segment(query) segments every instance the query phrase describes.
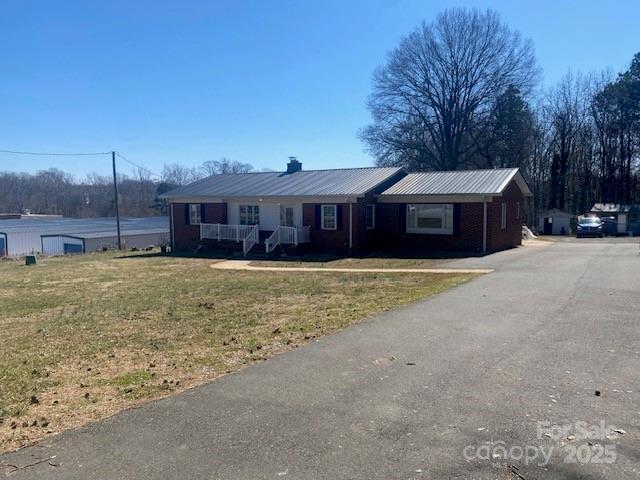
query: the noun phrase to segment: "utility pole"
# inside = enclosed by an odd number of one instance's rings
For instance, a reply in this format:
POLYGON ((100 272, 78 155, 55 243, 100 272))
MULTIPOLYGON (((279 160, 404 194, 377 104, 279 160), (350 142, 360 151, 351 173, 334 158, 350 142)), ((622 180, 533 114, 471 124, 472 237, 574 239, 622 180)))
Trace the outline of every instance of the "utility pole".
POLYGON ((116 151, 111 152, 112 157, 113 179, 114 184, 115 206, 116 217, 117 233, 118 250, 122 250, 121 234, 120 223, 119 206, 118 191, 116 171, 116 151))

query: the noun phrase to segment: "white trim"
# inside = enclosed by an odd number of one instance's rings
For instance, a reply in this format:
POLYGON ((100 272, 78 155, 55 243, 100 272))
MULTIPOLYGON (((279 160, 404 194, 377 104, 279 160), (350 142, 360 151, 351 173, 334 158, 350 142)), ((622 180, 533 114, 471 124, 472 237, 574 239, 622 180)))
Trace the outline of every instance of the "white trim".
POLYGON ((507 204, 506 202, 502 202, 501 207, 501 230, 506 230, 507 226, 507 204))
POLYGON ((169 206, 170 227, 171 239, 171 251, 174 252, 175 250, 175 240, 174 211, 174 204, 170 203, 169 206))
POLYGON ((337 230, 338 222, 337 205, 335 204, 321 204, 321 225, 320 223, 321 230, 337 230), (334 211, 334 227, 332 228, 325 227, 325 221, 324 223, 325 217, 325 207, 332 207, 334 211))
POLYGON ((377 196, 378 203, 481 203, 487 199, 493 198, 493 195, 487 195, 475 194, 473 195, 381 195, 377 196))
MULTIPOLYGON (((353 204, 349 202, 349 248, 351 249, 353 246, 353 237, 352 233, 353 219, 353 204)), ((337 216, 336 217, 336 225, 337 223, 337 216)), ((336 210, 336 215, 337 215, 337 211, 336 210)))
MULTIPOLYGON (((422 204, 414 203, 406 205, 406 233, 421 234, 449 235, 453 235, 454 211, 454 204, 422 204), (437 228, 410 226, 409 217, 410 208, 418 209, 415 207, 423 207, 421 206, 430 207, 441 207, 441 218, 443 227, 437 228), (447 223, 448 212, 451 213, 449 225, 447 223)), ((416 223, 418 217, 416 212, 416 223)))
POLYGON ((202 222, 203 213, 202 208, 202 203, 189 203, 189 225, 199 225, 204 222, 202 222))
POLYGON ((168 203, 227 203, 231 202, 249 204, 272 203, 290 203, 317 204, 324 203, 329 204, 334 203, 336 204, 354 202, 359 198, 363 198, 365 195, 326 195, 322 196, 232 196, 228 197, 210 196, 191 196, 175 197, 165 198, 168 203))
POLYGON ((487 228, 488 224, 487 213, 487 201, 483 202, 483 253, 487 253, 487 228))
POLYGON ((371 229, 375 229, 376 221, 376 205, 374 204, 366 204, 365 207, 365 228, 371 230, 371 229), (371 209, 371 219, 372 221, 370 227, 367 223, 367 211, 370 207, 371 209))

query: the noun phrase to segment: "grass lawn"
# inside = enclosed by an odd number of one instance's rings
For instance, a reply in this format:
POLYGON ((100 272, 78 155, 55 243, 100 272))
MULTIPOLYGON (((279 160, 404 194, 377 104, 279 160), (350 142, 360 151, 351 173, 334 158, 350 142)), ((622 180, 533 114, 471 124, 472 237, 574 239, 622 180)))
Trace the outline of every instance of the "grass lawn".
POLYGON ((125 259, 111 253, 61 258, 41 259, 38 265, 30 268, 17 261, 0 261, 0 329, 3 338, 0 353, 0 451, 11 449, 60 431, 108 416, 122 409, 189 388, 301 344, 320 335, 336 331, 376 313, 430 295, 469 280, 474 275, 456 274, 417 274, 269 272, 220 271, 210 268, 211 260, 130 254, 125 259))
POLYGON ((261 260, 253 261, 249 264, 253 266, 274 267, 287 267, 342 268, 406 268, 410 269, 421 268, 437 268, 441 267, 445 268, 447 263, 451 259, 434 259, 430 258, 426 259, 416 258, 415 259, 403 258, 368 257, 362 258, 337 258, 339 259, 316 257, 310 257, 310 259, 284 258, 277 260, 261 260))

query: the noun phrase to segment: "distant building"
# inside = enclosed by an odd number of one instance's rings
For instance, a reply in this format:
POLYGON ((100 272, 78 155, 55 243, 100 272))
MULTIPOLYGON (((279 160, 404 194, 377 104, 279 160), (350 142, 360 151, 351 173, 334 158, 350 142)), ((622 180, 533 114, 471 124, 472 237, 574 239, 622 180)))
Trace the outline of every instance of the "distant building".
POLYGON ((602 203, 595 203, 590 212, 590 213, 596 215, 601 218, 609 218, 616 221, 617 225, 617 233, 622 234, 631 233, 635 235, 640 234, 640 205, 636 204, 624 204, 602 203))
POLYGON ((546 235, 566 235, 572 233, 572 224, 575 216, 567 212, 556 209, 541 212, 538 216, 538 233, 546 235))
MULTIPOLYGON (((79 242, 73 238, 82 240, 82 251, 87 252, 111 248, 116 248, 117 242, 116 219, 112 217, 98 218, 64 218, 60 216, 21 215, 7 219, 0 218, 0 256, 18 256, 43 253, 50 254, 77 253, 78 247, 69 246, 79 242), (53 241, 54 237, 64 239, 59 241, 53 241), (47 248, 46 253, 44 248, 45 244, 47 248)), ((121 218, 121 230, 124 248, 139 248, 151 245, 159 245, 169 242, 169 217, 148 217, 144 218, 121 218)))

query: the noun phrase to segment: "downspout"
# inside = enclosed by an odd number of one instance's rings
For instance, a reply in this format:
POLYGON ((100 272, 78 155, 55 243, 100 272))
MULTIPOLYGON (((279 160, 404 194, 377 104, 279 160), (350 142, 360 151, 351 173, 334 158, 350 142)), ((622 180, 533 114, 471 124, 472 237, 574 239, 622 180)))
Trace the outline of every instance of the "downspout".
POLYGON ((487 220, 487 203, 485 199, 483 202, 483 253, 487 252, 487 220))
POLYGON ((349 252, 350 256, 352 254, 353 242, 353 237, 352 233, 353 224, 352 219, 353 221, 353 203, 350 202, 349 205, 349 252))

